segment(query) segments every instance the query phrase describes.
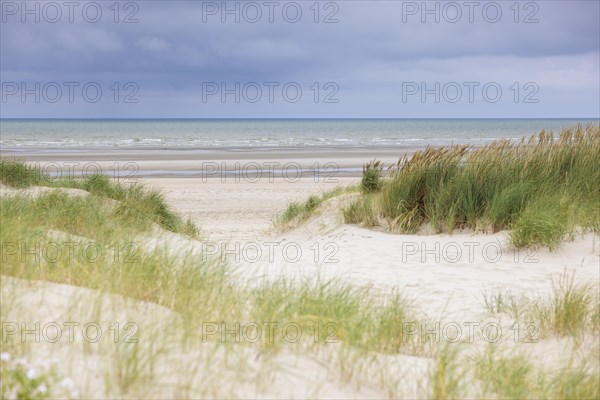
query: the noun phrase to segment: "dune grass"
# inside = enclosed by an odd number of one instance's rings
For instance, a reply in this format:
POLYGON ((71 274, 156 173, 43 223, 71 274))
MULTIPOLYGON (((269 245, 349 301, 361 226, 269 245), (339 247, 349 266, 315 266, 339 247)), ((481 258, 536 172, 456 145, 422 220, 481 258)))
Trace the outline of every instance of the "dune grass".
POLYGON ((598 320, 600 299, 597 293, 598 289, 589 284, 576 284, 574 280, 574 274, 563 273, 558 280, 553 282, 553 291, 547 298, 530 298, 523 295, 519 296, 509 293, 502 292, 484 293, 484 306, 491 314, 505 313, 518 322, 534 324, 538 336, 544 337, 549 335, 564 336, 577 336, 587 332, 598 334, 599 324, 598 320))
POLYGON ((532 376, 534 369, 528 358, 523 355, 505 356, 496 354, 495 347, 490 345, 483 354, 476 358, 475 376, 482 382, 484 393, 494 393, 498 398, 511 399, 523 399, 528 398, 530 393, 534 390, 534 385, 537 383, 532 376))
POLYGON ((28 166, 22 161, 14 159, 11 160, 0 158, 0 183, 13 187, 22 188, 40 184, 42 183, 40 172, 38 169, 28 166))
POLYGON ((383 171, 384 165, 379 161, 373 160, 363 166, 363 174, 360 185, 360 188, 363 193, 371 193, 379 191, 381 188, 383 183, 382 181, 383 171))
POLYGON ((331 190, 325 192, 319 195, 311 195, 305 202, 293 202, 289 204, 287 208, 276 220, 276 225, 280 226, 284 226, 304 221, 312 216, 318 207, 324 202, 334 197, 347 193, 355 192, 359 189, 353 186, 347 187, 337 187, 331 190))
POLYGON ((536 367, 526 354, 498 354, 497 350, 493 345, 489 345, 484 353, 476 357, 475 376, 482 384, 483 393, 487 394, 486 398, 511 399, 594 399, 600 397, 600 384, 597 379, 597 372, 586 360, 570 361, 557 370, 548 370, 543 367, 536 367))
POLYGON ((585 128, 581 126, 563 130, 558 137, 544 131, 528 139, 523 139, 519 142, 502 140, 477 148, 461 145, 432 148, 417 152, 411 157, 403 157, 382 184, 371 184, 380 169, 365 167, 362 189, 363 195, 347 208, 345 215, 347 223, 363 223, 370 226, 377 218, 386 221, 391 230, 403 233, 415 233, 423 223, 430 223, 437 232, 451 232, 456 229, 489 230, 493 231, 510 230, 511 243, 518 248, 543 245, 553 249, 563 240, 578 231, 600 231, 600 146, 600 125, 588 124, 585 128), (369 202, 362 199, 367 196, 373 197, 369 202), (379 185, 379 191, 372 190, 379 185))
POLYGON ((463 385, 465 374, 465 367, 461 361, 459 347, 446 344, 438 349, 435 354, 433 366, 430 372, 430 388, 431 392, 430 397, 441 400, 460 398, 465 397, 463 385))
POLYGON ((342 210, 344 220, 346 223, 359 224, 368 227, 373 227, 377 226, 379 222, 376 213, 376 207, 371 203, 378 200, 372 195, 365 195, 354 201, 347 207, 342 210))
POLYGON ((583 354, 579 357, 571 357, 557 368, 542 364, 525 351, 499 347, 499 345, 490 343, 481 351, 471 352, 461 344, 441 345, 435 353, 429 374, 428 398, 439 399, 456 399, 471 398, 494 399, 557 399, 597 399, 600 395, 600 381, 598 381, 598 359, 592 354, 583 354))
MULTIPOLYGON (((0 182, 9 186, 17 188, 26 188, 32 186, 42 186, 56 188, 72 188, 84 190, 99 198, 115 200, 119 202, 115 211, 117 217, 125 220, 134 225, 147 225, 147 223, 155 223, 169 231, 195 237, 200 233, 191 220, 184 220, 169 209, 162 194, 158 190, 147 189, 139 183, 126 184, 110 178, 105 175, 94 174, 84 178, 78 179, 71 177, 63 177, 55 178, 45 175, 38 169, 28 166, 24 161, 0 159, 0 182)), ((54 198, 57 204, 49 205, 55 210, 69 211, 66 206, 60 207, 58 198, 54 198)), ((82 207, 85 209, 89 208, 89 204, 82 207)), ((74 202, 68 202, 72 207, 74 202)), ((48 202, 53 198, 46 198, 48 202)))
MULTIPOLYGON (((214 322, 232 327, 237 323, 256 321, 277 321, 282 326, 288 323, 297 324, 305 333, 313 330, 315 343, 336 342, 370 351, 401 352, 406 344, 400 329, 404 320, 412 317, 409 304, 398 293, 380 302, 366 290, 355 288, 337 281, 290 282, 283 279, 254 285, 241 283, 233 277, 233 270, 218 259, 205 259, 202 254, 193 254, 188 250, 174 257, 162 248, 148 249, 138 239, 161 214, 162 197, 149 194, 139 185, 126 187, 110 182, 105 177, 94 176, 72 185, 89 191, 90 195, 74 195, 59 191, 51 191, 34 196, 23 194, 11 194, 0 199, 0 213, 2 252, 3 261, 0 270, 3 275, 26 279, 42 280, 90 288, 164 306, 184 317, 188 329, 200 336, 202 323, 214 322), (129 209, 134 201, 143 204, 133 211, 129 209), (83 251, 91 244, 93 254, 83 251), (103 257, 94 257, 99 252, 103 257)), ((278 330, 276 345, 281 346, 284 338, 278 330)), ((273 344, 263 337, 260 344, 269 347, 273 344)))
POLYGON ((410 351, 414 346, 414 338, 405 334, 403 324, 416 320, 416 315, 410 302, 399 293, 391 293, 383 302, 376 299, 368 288, 358 288, 346 285, 337 280, 293 282, 281 280, 250 291, 253 320, 268 321, 277 321, 281 324, 292 323, 299 324, 304 332, 311 332, 310 339, 320 343, 342 343, 361 349, 396 354, 410 351))
MULTIPOLYGON (((370 360, 379 354, 388 357, 404 354, 426 356, 419 335, 408 336, 404 329, 406 322, 419 324, 420 316, 413 304, 400 293, 375 293, 371 288, 358 288, 339 281, 314 279, 296 282, 283 279, 255 282, 239 281, 235 270, 217 260, 206 260, 198 254, 186 253, 175 258, 163 249, 149 250, 134 240, 169 210, 161 207, 161 195, 150 196, 143 187, 119 185, 97 176, 68 184, 89 191, 90 195, 76 196, 57 191, 35 196, 14 194, 0 198, 0 241, 3 250, 0 274, 18 278, 62 283, 97 290, 98 299, 85 298, 79 301, 93 308, 109 293, 165 307, 182 320, 180 325, 157 321, 157 331, 165 335, 142 333, 146 339, 141 347, 112 344, 105 356, 111 360, 104 372, 108 397, 143 397, 150 394, 161 385, 159 369, 161 362, 171 367, 169 354, 178 359, 189 356, 191 362, 175 364, 179 381, 168 388, 179 391, 177 397, 217 397, 230 390, 234 379, 263 380, 269 385, 269 373, 259 379, 251 366, 283 351, 324 356, 321 362, 332 363, 329 352, 339 351, 339 365, 327 365, 332 371, 338 368, 355 382, 364 382, 390 390, 390 397, 396 397, 398 388, 388 389, 389 381, 371 382, 373 365, 370 360), (245 340, 244 335, 227 335, 223 344, 221 335, 210 336, 210 343, 219 345, 229 360, 228 369, 216 363, 202 341, 204 324, 209 323, 230 329, 239 324, 257 323, 264 327, 265 322, 276 323, 272 342, 264 332, 257 342, 245 340), (92 262, 79 250, 73 258, 64 255, 52 263, 43 257, 37 260, 30 254, 23 257, 20 248, 33 249, 66 241, 75 241, 81 246, 93 241, 100 244, 106 257, 92 262), (281 329, 290 322, 300 327, 304 337, 297 343, 286 340, 281 329), (239 348, 259 348, 250 358, 239 348), (201 366, 191 349, 199 350, 203 357, 201 366), (17 251, 7 251, 10 243, 18 244, 17 251), (135 211, 127 210, 136 201, 141 204, 135 211), (197 371, 203 372, 202 379, 195 379, 197 371), (229 379, 220 374, 233 373, 229 379), (365 364, 364 370, 354 366, 365 364), (115 245, 120 253, 115 257, 115 245)), ((493 354, 480 365, 463 360, 455 349, 448 346, 433 355, 429 388, 423 397, 446 398, 467 397, 468 388, 480 383, 485 389, 484 394, 477 397, 498 398, 520 394, 520 388, 527 387, 531 390, 530 398, 584 398, 598 395, 598 386, 593 373, 582 367, 566 368, 543 385, 531 385, 540 376, 533 366, 525 370, 534 372, 517 374, 510 363, 493 354)), ((569 333, 598 325, 598 307, 593 311, 593 298, 582 294, 572 280, 558 280, 555 290, 557 300, 535 310, 543 321, 547 321, 548 330, 569 333), (583 304, 586 318, 578 318, 583 304)), ((10 172, 13 187, 37 185, 37 181, 10 172)), ((42 383, 36 381, 23 386, 29 398, 44 398, 42 394, 31 392, 42 383)), ((3 308, 16 309, 18 301, 10 302, 10 293, 3 292, 3 308)), ((12 378, 23 372, 12 367, 2 370, 12 378)), ((501 313, 505 306, 490 300, 491 308, 501 313)), ((56 386, 55 378, 43 383, 56 386)), ((320 196, 328 199, 339 192, 320 196)), ((369 194, 374 201, 379 192, 369 194)))

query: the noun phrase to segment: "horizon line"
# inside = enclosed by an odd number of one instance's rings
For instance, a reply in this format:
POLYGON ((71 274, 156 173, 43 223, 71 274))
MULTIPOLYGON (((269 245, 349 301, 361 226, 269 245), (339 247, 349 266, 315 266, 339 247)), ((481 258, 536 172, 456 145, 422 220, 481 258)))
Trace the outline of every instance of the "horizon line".
POLYGON ((26 117, 14 117, 4 118, 0 117, 0 121, 19 120, 112 120, 171 120, 193 120, 197 121, 206 120, 296 120, 543 120, 572 120, 576 119, 589 120, 600 120, 600 116, 594 117, 584 117, 580 116, 578 117, 482 117, 478 118, 462 117, 449 118, 443 117, 436 118, 416 117, 403 118, 389 117, 330 117, 323 118, 319 117, 282 117, 278 118, 244 117, 227 117, 205 118, 187 117, 175 118, 137 117, 133 118, 95 117, 84 118, 72 117, 36 117, 32 118, 26 117))

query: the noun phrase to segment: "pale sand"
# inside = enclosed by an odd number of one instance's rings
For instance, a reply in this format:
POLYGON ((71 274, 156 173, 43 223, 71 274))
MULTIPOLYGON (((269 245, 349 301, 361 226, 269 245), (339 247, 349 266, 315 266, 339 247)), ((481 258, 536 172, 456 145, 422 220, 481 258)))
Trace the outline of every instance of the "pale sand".
MULTIPOLYGON (((301 201, 313 193, 356 182, 358 178, 341 178, 335 183, 316 182, 311 178, 292 183, 283 179, 222 183, 217 177, 204 182, 196 178, 147 178, 144 182, 164 191, 167 202, 182 215, 191 217, 200 227, 204 236, 203 242, 190 241, 173 234, 154 230, 150 237, 137 238, 147 247, 160 247, 167 244, 174 253, 207 252, 207 241, 217 245, 219 250, 241 248, 237 254, 225 254, 228 263, 236 268, 236 278, 243 280, 256 279, 336 277, 355 285, 372 285, 375 292, 388 292, 394 287, 411 299, 424 316, 432 320, 458 323, 487 321, 490 317, 483 305, 482 292, 498 289, 534 297, 547 295, 561 274, 575 271, 575 281, 597 285, 600 280, 600 241, 597 235, 589 234, 563 244, 554 253, 544 249, 515 253, 506 245, 506 233, 487 234, 463 232, 452 235, 397 235, 343 224, 339 212, 341 199, 333 199, 322 206, 314 217, 298 228, 283 233, 272 228, 272 222, 287 206, 290 201, 301 201), (280 251, 283 243, 301 247, 303 256, 295 262, 280 251), (272 261, 264 253, 255 261, 256 246, 265 250, 265 243, 279 243, 272 261), (315 244, 320 252, 315 263, 314 256, 315 244)), ((147 393, 148 396, 177 397, 169 388, 177 376, 174 372, 204 365, 212 372, 215 365, 220 366, 218 374, 207 376, 203 370, 196 380, 211 386, 200 390, 208 397, 262 397, 385 398, 387 385, 396 387, 396 396, 411 398, 423 393, 419 386, 427 387, 427 369, 431 364, 431 358, 423 357, 377 355, 362 372, 364 376, 359 383, 340 374, 339 366, 352 364, 351 360, 335 360, 336 350, 324 351, 318 355, 305 355, 291 348, 264 363, 252 349, 240 347, 239 359, 228 361, 210 353, 205 344, 185 354, 172 353, 173 337, 165 338, 153 337, 167 349, 167 358, 161 358, 155 383, 165 389, 163 393, 147 393), (235 375, 242 359, 246 376, 245 381, 235 375)), ((26 285, 3 278, 2 296, 16 293, 22 307, 10 307, 11 317, 29 321, 76 320, 96 320, 96 311, 74 307, 75 299, 94 298, 95 293, 67 286, 47 283, 26 285), (26 317, 17 310, 28 310, 26 317), (41 298, 50 303, 42 307, 41 298)), ((65 345, 59 347, 41 343, 31 357, 43 361, 54 355, 65 362, 64 374, 81 374, 81 390, 102 397, 105 379, 99 376, 101 363, 105 368, 119 363, 114 346, 106 346, 110 353, 65 345)), ((142 333, 152 332, 158 320, 176 327, 178 317, 167 310, 138 302, 125 302, 117 296, 106 300, 113 311, 102 318, 108 321, 138 321, 142 333)), ((567 340, 549 339, 527 347, 528 353, 543 365, 562 365, 571 353, 567 340)), ((509 342, 512 334, 509 317, 501 319, 504 342, 509 342)), ((597 348, 596 337, 586 349, 597 348)), ((479 340, 472 348, 480 348, 484 343, 479 340)), ((33 196, 44 190, 31 190, 33 196)))
POLYGON ((600 238, 592 233, 564 243, 554 252, 544 249, 519 251, 511 249, 507 242, 507 231, 494 234, 459 232, 452 235, 401 235, 367 229, 342 223, 340 209, 343 205, 335 198, 324 204, 314 217, 299 227, 284 233, 272 228, 272 221, 285 210, 290 201, 303 201, 310 195, 340 185, 359 182, 354 178, 343 178, 336 184, 322 184, 308 179, 298 183, 284 181, 251 183, 222 183, 217 179, 198 184, 194 179, 146 179, 148 183, 165 191, 167 201, 184 215, 192 217, 205 234, 207 243, 191 246, 198 251, 222 256, 231 264, 238 265, 254 276, 321 277, 336 277, 358 285, 371 285, 384 291, 399 287, 429 316, 435 318, 476 319, 484 312, 482 294, 496 289, 507 290, 533 297, 548 295, 553 285, 563 272, 575 273, 576 282, 598 285, 600 281, 600 238), (302 256, 296 257, 295 247, 301 248, 302 256), (290 246, 287 254, 282 248, 286 243, 290 246))
POLYGON ((208 176, 222 177, 221 172, 229 171, 255 178, 257 169, 264 179, 270 174, 276 178, 294 177, 297 170, 302 170, 304 179, 314 176, 309 171, 317 169, 324 170, 325 176, 360 176, 363 164, 374 158, 390 165, 395 164, 403 154, 412 154, 418 147, 357 148, 343 147, 317 147, 315 148, 269 148, 239 149, 233 148, 185 150, 161 149, 79 150, 75 149, 44 151, 26 151, 0 150, 0 156, 10 158, 15 157, 36 165, 49 174, 64 176, 87 174, 101 172, 112 176, 127 177, 193 176, 197 177, 208 176))
POLYGON ((330 178, 318 177, 303 178, 297 181, 278 177, 272 181, 266 176, 257 182, 252 182, 253 178, 248 179, 240 178, 238 183, 234 176, 227 176, 224 183, 219 177, 204 180, 200 178, 149 178, 142 180, 150 186, 161 190, 165 195, 167 202, 183 216, 191 218, 202 231, 204 239, 212 241, 231 240, 242 241, 260 240, 271 235, 274 219, 285 210, 290 202, 304 202, 311 194, 318 194, 339 186, 345 186, 359 182, 360 178, 350 178, 334 177, 330 178))
MULTIPOLYGON (((7 307, 2 321, 18 321, 31 328, 38 322, 42 328, 52 324, 77 323, 72 329, 72 342, 66 340, 66 328, 61 340, 55 343, 44 341, 29 344, 31 351, 25 362, 41 373, 52 366, 61 378, 71 378, 77 391, 86 398, 189 398, 191 389, 194 398, 276 398, 287 399, 318 398, 362 398, 379 399, 384 396, 386 385, 381 390, 379 382, 389 381, 390 389, 396 384, 398 376, 408 377, 408 381, 394 391, 407 398, 415 398, 431 363, 430 359, 406 355, 374 355, 358 364, 350 365, 352 354, 340 351, 340 346, 335 344, 322 346, 319 352, 303 352, 301 346, 290 345, 272 356, 253 346, 239 345, 234 352, 225 352, 223 347, 214 342, 203 343, 194 341, 182 345, 184 334, 179 315, 159 306, 74 286, 4 277, 1 282, 1 297, 7 307), (136 365, 127 365, 127 356, 133 347, 123 341, 135 330, 139 338, 140 358, 143 363, 153 360, 153 377, 139 376, 134 393, 120 393, 116 383, 127 370, 134 371, 136 365), (103 331, 97 343, 89 343, 84 340, 83 332, 85 324, 96 324, 103 331), (365 375, 349 379, 348 372, 341 371, 340 364, 365 375), (119 339, 115 342, 115 330, 110 330, 117 322, 121 330, 119 339), (124 329, 133 320, 136 326, 124 329)), ((92 338, 97 336, 97 330, 93 327, 88 333, 92 338)), ((54 328, 48 330, 48 337, 55 337, 54 328)), ((68 398, 68 392, 59 394, 68 398)))

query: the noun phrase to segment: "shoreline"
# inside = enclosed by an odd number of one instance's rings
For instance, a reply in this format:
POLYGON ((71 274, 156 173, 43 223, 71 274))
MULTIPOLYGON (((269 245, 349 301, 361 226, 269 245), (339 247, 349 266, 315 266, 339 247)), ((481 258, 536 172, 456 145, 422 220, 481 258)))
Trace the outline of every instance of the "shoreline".
MULTIPOLYGON (((2 303, 24 305, 10 308, 10 318, 29 327, 38 322, 45 327, 62 319, 89 324, 93 314, 98 326, 140 326, 140 353, 117 355, 117 368, 124 362, 143 362, 138 354, 151 354, 156 365, 168 366, 153 386, 135 385, 127 393, 147 398, 145 390, 168 387, 161 383, 174 379, 216 382, 216 378, 193 370, 200 363, 220 363, 250 382, 267 367, 279 376, 277 390, 263 389, 264 397, 290 398, 289 375, 302 377, 301 385, 319 387, 322 382, 309 376, 317 360, 326 389, 309 397, 332 398, 343 391, 342 398, 418 398, 430 393, 416 387, 405 392, 408 382, 431 384, 430 371, 450 347, 458 352, 448 362, 469 373, 480 368, 477 360, 484 359, 491 365, 523 365, 519 354, 528 354, 528 369, 545 375, 545 366, 560 367, 576 360, 567 373, 577 374, 596 393, 597 361, 585 356, 598 347, 596 297, 600 256, 598 231, 574 236, 553 250, 545 246, 514 249, 507 229, 487 233, 476 229, 457 229, 449 233, 395 232, 382 225, 371 226, 346 220, 345 213, 363 195, 361 191, 329 192, 337 187, 360 184, 363 164, 374 158, 395 164, 401 153, 394 151, 310 152, 212 152, 210 160, 188 151, 183 158, 170 151, 157 160, 158 152, 95 153, 93 159, 66 153, 43 162, 45 155, 33 155, 29 162, 46 168, 34 172, 52 173, 57 166, 63 174, 88 168, 88 180, 77 185, 47 188, 22 165, 2 170, 11 186, 0 185, 6 242, 2 303), (253 339, 266 323, 283 327, 296 326, 309 332, 318 323, 334 329, 337 347, 321 345, 307 334, 302 342, 280 339, 266 365, 264 356, 268 338, 253 339), (363 368, 354 378, 373 390, 368 397, 329 373, 341 369, 350 362, 363 368), (94 177, 96 165, 106 173, 131 173, 123 177, 143 184, 147 192, 114 188, 109 179, 94 177), (243 340, 200 341, 210 325, 231 333, 232 326, 241 326, 243 340), (578 319, 545 319, 557 307, 584 316, 578 319), (274 168, 276 163, 296 164, 307 176, 284 176, 285 168, 274 168), (247 369, 240 370, 237 359, 259 361, 247 369), (328 161, 339 168, 327 171, 310 167, 316 163, 323 167, 328 161), (152 355, 163 337, 166 351, 152 355), (167 176, 151 177, 158 165, 167 176), (184 220, 198 228, 191 236, 184 220), (183 176, 182 172, 201 172, 200 176, 183 176), (501 358, 505 351, 516 355, 513 359, 501 358), (85 249, 100 248, 93 258, 85 249), (503 352, 495 356, 488 343, 503 352), (258 167, 269 167, 257 178, 258 167), (404 373, 394 365, 409 365, 404 373), (40 286, 31 286, 27 279, 36 280, 40 286), (379 384, 375 374, 390 385, 379 384), (291 210, 292 220, 282 218, 291 210), (236 360, 230 368, 227 358, 236 360), (421 367, 411 367, 416 359, 421 367)), ((16 342, 10 354, 26 354, 36 369, 56 344, 42 341, 23 351, 16 342)), ((86 362, 96 355, 65 341, 61 348, 67 361, 86 362)), ((98 380, 79 388, 87 398, 103 394, 112 381, 98 380)), ((92 359, 102 373, 83 375, 91 380, 115 369, 113 358, 92 359)), ((163 397, 214 397, 190 386, 188 396, 177 393, 163 397)), ((578 153, 595 160, 598 152, 579 143, 578 153)), ((111 354, 114 343, 100 342, 97 354, 111 354)), ((216 394, 227 394, 233 378, 226 378, 216 394)), ((575 174, 586 184, 596 169, 587 167, 586 174, 575 174)), ((239 397, 253 397, 254 389, 241 388, 239 397)), ((462 379, 461 383, 470 388, 483 380, 462 379)), ((61 376, 70 376, 75 371, 67 366, 60 370, 61 376)), ((453 201, 467 191, 455 190, 453 201)), ((489 397, 478 392, 464 397, 489 397)), ((500 160, 510 168, 510 156, 500 160)), ((115 398, 125 393, 117 388, 115 398)), ((586 212, 585 202, 577 211, 586 212)), ((539 168, 533 178, 544 174, 539 168)))
POLYGON ((195 177, 206 179, 241 176, 251 181, 266 179, 281 178, 293 180, 310 177, 327 179, 333 177, 361 177, 363 165, 371 160, 376 159, 388 166, 395 164, 404 155, 409 155, 425 147, 409 147, 403 146, 387 148, 337 148, 327 147, 316 149, 303 147, 299 149, 253 148, 237 148, 202 150, 140 150, 124 149, 108 151, 99 149, 73 150, 57 150, 50 153, 29 149, 18 152, 4 149, 0 150, 0 157, 22 159, 30 165, 40 167, 43 172, 54 177, 60 176, 75 177, 96 173, 100 173, 121 178, 148 178, 155 177, 186 178, 195 177))

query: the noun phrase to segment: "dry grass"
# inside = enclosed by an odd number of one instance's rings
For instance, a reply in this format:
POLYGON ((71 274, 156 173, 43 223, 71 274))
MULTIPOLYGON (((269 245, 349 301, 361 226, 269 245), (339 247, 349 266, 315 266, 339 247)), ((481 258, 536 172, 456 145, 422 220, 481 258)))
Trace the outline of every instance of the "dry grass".
MULTIPOLYGON (((403 233, 415 233, 424 222, 430 223, 440 233, 466 228, 489 231, 511 230, 511 243, 518 248, 542 245, 554 249, 561 241, 579 231, 591 230, 600 231, 600 147, 600 125, 590 124, 586 127, 578 126, 562 131, 558 137, 545 131, 519 142, 502 140, 477 148, 465 146, 430 147, 409 157, 404 156, 376 194, 365 194, 345 211, 346 221, 350 223, 363 223, 368 226, 380 218, 387 221, 391 230, 403 233), (368 202, 363 199, 367 196, 373 196, 368 202)), ((371 182, 376 168, 365 168, 365 179, 371 182)))

